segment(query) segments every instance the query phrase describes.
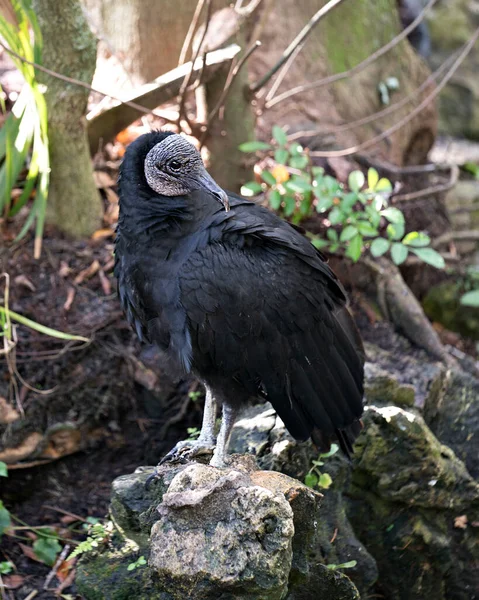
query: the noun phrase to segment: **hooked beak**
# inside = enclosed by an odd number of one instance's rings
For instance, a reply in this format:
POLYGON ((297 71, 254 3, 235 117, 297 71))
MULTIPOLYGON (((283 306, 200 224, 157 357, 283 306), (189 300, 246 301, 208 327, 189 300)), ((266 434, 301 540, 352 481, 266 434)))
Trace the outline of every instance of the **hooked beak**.
POLYGON ((209 174, 206 170, 205 170, 201 177, 201 182, 204 188, 212 194, 223 206, 227 213, 230 209, 229 201, 227 193, 219 186, 209 174))

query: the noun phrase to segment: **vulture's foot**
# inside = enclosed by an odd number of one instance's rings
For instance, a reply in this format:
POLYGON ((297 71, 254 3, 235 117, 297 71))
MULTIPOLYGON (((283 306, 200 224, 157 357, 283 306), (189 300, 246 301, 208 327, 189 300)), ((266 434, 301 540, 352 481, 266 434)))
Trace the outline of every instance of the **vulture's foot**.
POLYGON ((170 452, 169 452, 160 460, 159 465, 166 463, 185 463, 201 457, 207 457, 212 455, 215 448, 215 444, 213 440, 187 440, 178 442, 170 452))

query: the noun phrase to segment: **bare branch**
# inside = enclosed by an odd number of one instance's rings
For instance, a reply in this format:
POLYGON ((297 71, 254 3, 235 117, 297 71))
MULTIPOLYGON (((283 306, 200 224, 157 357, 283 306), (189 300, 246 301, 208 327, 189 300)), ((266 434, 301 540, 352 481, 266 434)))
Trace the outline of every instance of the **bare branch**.
POLYGON ((344 0, 330 0, 329 2, 316 12, 309 22, 301 31, 286 49, 277 63, 255 84, 250 87, 250 92, 254 94, 266 85, 266 84, 274 75, 286 62, 294 52, 298 46, 302 45, 314 28, 319 22, 324 17, 344 0))
POLYGON ((191 130, 191 123, 190 123, 185 110, 186 95, 193 73, 193 67, 199 56, 209 26, 211 15, 211 0, 206 0, 206 13, 204 29, 194 56, 193 57, 191 63, 191 68, 185 77, 179 92, 180 97, 178 123, 178 127, 181 128, 180 123, 183 117, 184 117, 191 130))
POLYGON ((479 230, 464 230, 462 231, 450 231, 444 234, 433 240, 432 244, 433 248, 437 248, 444 244, 449 243, 455 241, 474 241, 479 242, 479 230))
POLYGON ((345 124, 336 126, 326 126, 322 129, 299 131, 287 136, 289 141, 294 141, 301 138, 308 137, 313 137, 320 134, 329 133, 338 133, 350 130, 375 121, 395 112, 419 96, 423 90, 427 88, 432 83, 442 74, 458 55, 461 49, 459 49, 441 64, 439 68, 428 76, 421 85, 401 100, 388 106, 388 107, 373 114, 345 124))
POLYGON ((435 90, 428 95, 417 107, 397 123, 380 134, 356 146, 350 147, 343 150, 333 151, 315 151, 311 152, 311 156, 322 157, 334 157, 351 155, 375 145, 376 144, 401 128, 409 122, 427 106, 430 102, 436 98, 454 74, 473 47, 479 36, 479 28, 477 28, 472 37, 463 47, 463 49, 453 64, 435 90))
POLYGON ((206 129, 203 133, 200 143, 200 148, 204 145, 208 132, 213 122, 223 106, 233 83, 235 79, 248 59, 261 44, 262 43, 256 40, 234 66, 230 71, 227 77, 224 88, 217 103, 208 116, 206 129))
POLYGON ((392 196, 395 202, 402 202, 409 201, 446 191, 452 188, 457 182, 459 174, 459 169, 457 165, 450 165, 450 177, 447 183, 428 187, 417 191, 405 194, 400 194, 392 196))
POLYGON ((185 63, 187 53, 192 41, 194 33, 195 33, 202 10, 206 0, 198 0, 198 2, 190 25, 182 47, 179 58, 178 67, 185 63))
POLYGON ((414 21, 399 34, 393 38, 390 42, 376 51, 364 60, 351 69, 322 79, 317 81, 293 88, 282 93, 265 104, 265 108, 267 109, 286 99, 303 92, 319 88, 349 77, 359 72, 371 64, 380 57, 389 51, 409 35, 409 33, 415 29, 424 18, 427 12, 438 0, 429 0, 428 4, 421 11, 414 21))

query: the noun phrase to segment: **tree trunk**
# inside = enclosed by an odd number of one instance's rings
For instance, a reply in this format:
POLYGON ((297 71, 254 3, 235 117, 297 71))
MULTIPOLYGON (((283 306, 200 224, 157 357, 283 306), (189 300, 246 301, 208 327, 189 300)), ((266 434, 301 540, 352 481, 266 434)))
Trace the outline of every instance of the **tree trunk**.
MULTIPOLYGON (((89 91, 74 84, 67 83, 39 72, 38 77, 47 85, 46 97, 48 117, 51 175, 48 202, 47 219, 66 233, 76 237, 89 236, 100 227, 103 213, 101 200, 93 180, 92 168, 86 131, 85 116, 89 91)), ((78 0, 34 0, 33 4, 43 36, 43 63, 54 71, 91 84, 96 62, 96 41, 87 24, 78 0)))
POLYGON ((120 59, 133 84, 140 85, 149 82, 177 66, 182 46, 197 4, 197 0, 177 0, 173 3, 162 0, 82 0, 89 17, 110 51, 120 59))
MULTIPOLYGON (((316 136, 301 138, 301 142, 316 150, 325 150, 354 146, 381 133, 410 112, 433 88, 432 84, 401 109, 371 123, 340 132, 331 131, 331 126, 339 125, 374 114, 387 107, 381 103, 378 85, 389 77, 397 77, 399 89, 390 93, 390 104, 398 102, 413 92, 428 77, 429 69, 407 40, 403 40, 393 49, 355 75, 338 82, 315 88, 290 97, 274 105, 263 113, 259 121, 262 138, 269 139, 273 123, 287 126, 290 133, 306 130, 322 130, 316 136)), ((341 4, 327 15, 314 29, 284 78, 276 94, 350 69, 391 40, 402 30, 395 0, 358 0, 341 4)), ((260 38, 263 44, 250 63, 250 73, 256 81, 274 65, 286 47, 326 0, 282 0, 281 5, 273 1, 260 38)), ((434 101, 402 128, 368 151, 397 164, 423 162, 434 140, 437 124, 437 114, 434 101)))

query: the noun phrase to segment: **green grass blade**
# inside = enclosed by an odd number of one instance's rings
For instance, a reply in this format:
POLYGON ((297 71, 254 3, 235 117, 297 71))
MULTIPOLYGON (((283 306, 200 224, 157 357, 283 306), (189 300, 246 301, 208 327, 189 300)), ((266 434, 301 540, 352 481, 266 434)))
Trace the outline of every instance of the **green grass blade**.
POLYGON ((44 326, 2 306, 0 306, 0 314, 7 316, 11 319, 36 331, 43 334, 60 339, 71 341, 77 341, 88 342, 91 340, 85 337, 66 333, 44 326))

